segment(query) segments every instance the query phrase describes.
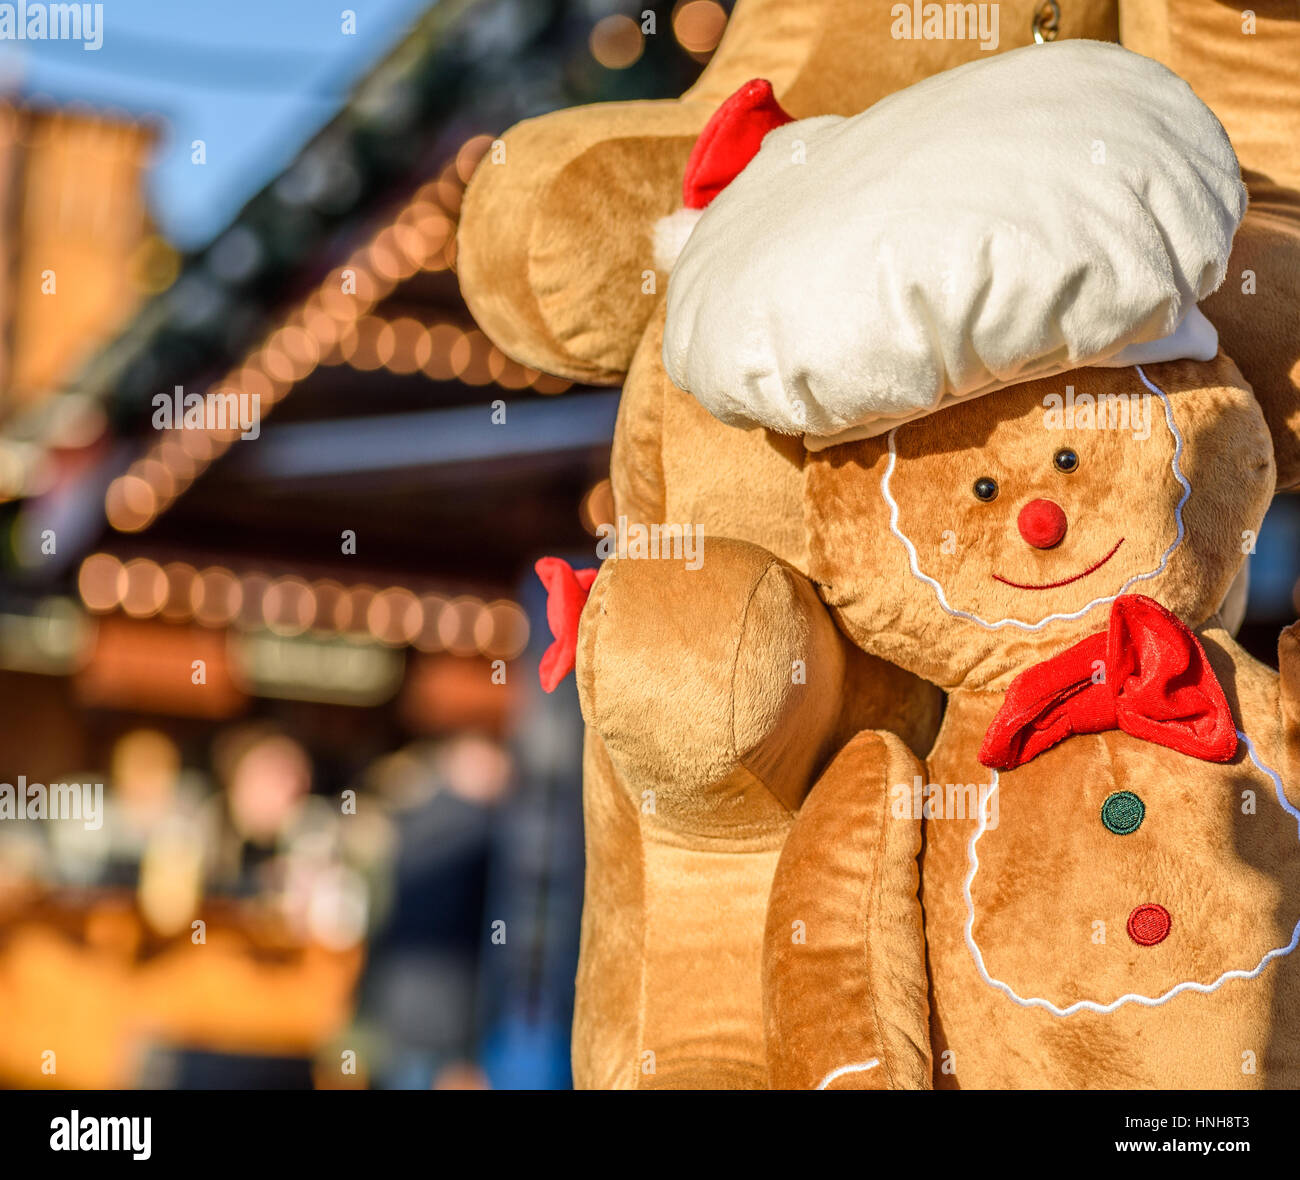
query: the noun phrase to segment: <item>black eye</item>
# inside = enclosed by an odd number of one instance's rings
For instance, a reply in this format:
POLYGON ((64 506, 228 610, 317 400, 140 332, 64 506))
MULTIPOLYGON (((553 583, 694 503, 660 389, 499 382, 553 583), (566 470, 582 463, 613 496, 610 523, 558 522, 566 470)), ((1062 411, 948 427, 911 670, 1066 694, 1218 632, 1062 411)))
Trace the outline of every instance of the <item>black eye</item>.
POLYGON ((1079 465, 1079 458, 1076 452, 1066 447, 1057 451, 1054 457, 1054 466, 1063 473, 1073 473, 1079 465))
POLYGON ((978 500, 986 502, 992 501, 997 497, 999 489, 997 482, 989 477, 981 477, 974 482, 973 493, 978 500))

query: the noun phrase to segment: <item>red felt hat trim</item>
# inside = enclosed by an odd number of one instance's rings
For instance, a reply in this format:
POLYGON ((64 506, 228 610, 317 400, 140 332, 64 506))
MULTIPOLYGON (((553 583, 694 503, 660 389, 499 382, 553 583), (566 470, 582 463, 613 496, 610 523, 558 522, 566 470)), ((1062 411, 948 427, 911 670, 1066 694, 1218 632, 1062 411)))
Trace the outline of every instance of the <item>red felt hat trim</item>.
POLYGON ((777 102, 770 81, 755 79, 744 84, 723 103, 710 119, 694 145, 687 164, 683 185, 683 201, 686 208, 703 209, 740 173, 758 151, 767 132, 794 120, 777 102))

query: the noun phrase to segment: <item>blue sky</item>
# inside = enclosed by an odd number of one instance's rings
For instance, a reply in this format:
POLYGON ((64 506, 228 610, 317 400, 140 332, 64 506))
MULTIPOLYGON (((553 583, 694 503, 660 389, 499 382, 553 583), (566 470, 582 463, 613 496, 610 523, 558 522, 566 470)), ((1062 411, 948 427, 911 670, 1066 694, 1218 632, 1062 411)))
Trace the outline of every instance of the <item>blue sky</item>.
POLYGON ((97 52, 67 41, 0 41, 0 80, 28 98, 64 104, 76 100, 158 117, 164 128, 148 187, 153 214, 163 232, 183 248, 201 245, 218 233, 245 201, 274 176, 310 136, 332 116, 352 85, 398 41, 432 0, 104 0, 104 43, 97 52), (199 169, 191 163, 190 143, 197 138, 206 141, 207 165, 199 169), (342 33, 342 12, 356 12, 356 35, 342 33))

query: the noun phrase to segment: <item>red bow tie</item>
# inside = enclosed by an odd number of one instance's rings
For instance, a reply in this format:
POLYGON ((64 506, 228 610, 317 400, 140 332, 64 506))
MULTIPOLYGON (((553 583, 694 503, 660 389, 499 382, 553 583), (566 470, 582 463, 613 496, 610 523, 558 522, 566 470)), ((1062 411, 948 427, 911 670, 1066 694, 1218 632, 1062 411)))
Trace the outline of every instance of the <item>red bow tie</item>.
POLYGON ((1238 742, 1236 726, 1221 687, 1196 636, 1164 607, 1142 595, 1123 595, 1113 601, 1108 629, 1090 636, 1052 658, 1028 669, 1013 680, 1002 706, 987 731, 979 753, 980 763, 999 770, 1012 770, 1072 735, 1096 733, 1116 729, 1206 761, 1225 762, 1234 757, 1238 742))

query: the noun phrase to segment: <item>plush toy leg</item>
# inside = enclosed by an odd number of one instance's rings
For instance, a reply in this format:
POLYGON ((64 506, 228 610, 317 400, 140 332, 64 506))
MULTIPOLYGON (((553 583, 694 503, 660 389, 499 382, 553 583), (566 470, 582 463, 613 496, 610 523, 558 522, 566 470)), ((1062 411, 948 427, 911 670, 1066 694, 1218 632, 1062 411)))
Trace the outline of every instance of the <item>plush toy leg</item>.
POLYGON ((1282 632, 1279 641, 1279 694, 1283 739, 1289 765, 1289 772, 1283 776, 1287 783, 1300 783, 1300 623, 1293 623, 1282 632))
POLYGON ((842 640, 806 579, 756 546, 706 538, 703 564, 692 571, 683 561, 619 559, 605 562, 582 618, 577 663, 579 690, 589 731, 586 786, 589 869, 574 1046, 575 1078, 581 1086, 762 1088, 767 1081, 762 1022, 761 947, 769 887, 794 812, 837 738, 845 664, 842 640))
POLYGON ((771 893, 764 948, 764 1008, 770 1081, 775 1088, 878 1089, 931 1087, 926 970, 917 860, 921 837, 920 818, 913 816, 914 780, 925 768, 891 733, 863 732, 840 752, 809 794, 782 851, 771 893))
POLYGON ((640 1065, 638 1057, 642 979, 641 962, 645 931, 642 842, 638 810, 630 792, 620 780, 598 734, 588 727, 584 746, 583 799, 586 852, 585 893, 572 1042, 572 1063, 575 1086, 581 1089, 633 1088, 638 1084, 640 1065))

